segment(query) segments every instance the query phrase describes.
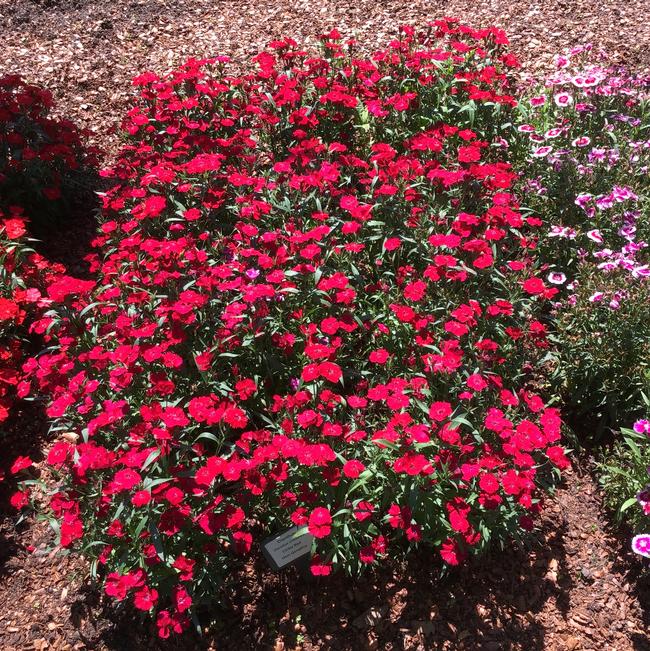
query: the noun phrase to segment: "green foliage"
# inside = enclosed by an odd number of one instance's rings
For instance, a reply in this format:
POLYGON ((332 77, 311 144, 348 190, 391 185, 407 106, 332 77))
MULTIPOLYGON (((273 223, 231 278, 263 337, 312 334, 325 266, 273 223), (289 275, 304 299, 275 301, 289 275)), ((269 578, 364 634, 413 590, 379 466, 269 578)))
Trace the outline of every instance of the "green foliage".
POLYGON ((548 278, 561 290, 551 316, 553 351, 552 386, 561 393, 566 410, 582 438, 593 442, 608 426, 617 428, 631 423, 643 410, 642 392, 649 390, 650 330, 649 298, 650 186, 650 115, 648 99, 650 88, 649 79, 600 63, 589 48, 576 48, 569 57, 558 57, 558 70, 519 104, 513 152, 520 175, 520 190, 528 208, 543 219, 546 231, 537 245, 548 278))
POLYGON ((599 481, 604 491, 606 505, 614 515, 616 522, 620 524, 625 522, 637 532, 647 527, 648 517, 644 512, 637 496, 648 485, 650 470, 650 449, 648 432, 637 432, 632 429, 623 428, 613 445, 603 450, 598 467, 599 481))
POLYGON ((588 431, 583 432, 583 438, 597 440, 611 424, 630 423, 644 413, 642 394, 650 392, 650 283, 627 283, 619 272, 605 277, 591 266, 586 264, 578 268, 582 283, 575 289, 576 303, 569 308, 557 310, 555 322, 556 331, 553 338, 559 349, 557 368, 563 382, 565 408, 570 411, 577 422, 584 418, 589 424, 588 431), (589 297, 598 292, 618 293, 621 298, 619 307, 615 310, 601 303, 589 303, 589 297))

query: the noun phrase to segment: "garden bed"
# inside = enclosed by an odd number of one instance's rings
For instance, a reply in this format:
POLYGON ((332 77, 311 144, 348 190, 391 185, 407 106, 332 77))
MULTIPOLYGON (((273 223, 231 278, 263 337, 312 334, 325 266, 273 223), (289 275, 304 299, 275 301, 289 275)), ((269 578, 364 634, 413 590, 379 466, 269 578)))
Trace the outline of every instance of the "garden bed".
POLYGON ((442 16, 457 16, 469 25, 497 25, 506 29, 527 73, 552 70, 554 54, 574 45, 590 42, 607 50, 617 60, 636 70, 650 67, 650 30, 638 20, 648 9, 644 0, 591 2, 587 0, 520 0, 514 4, 506 0, 475 2, 468 0, 437 1, 369 0, 321 0, 316 5, 310 0, 291 2, 268 0, 233 1, 185 0, 119 0, 113 3, 94 0, 0 0, 0 28, 3 32, 3 68, 8 72, 29 72, 30 80, 53 90, 61 113, 83 126, 104 125, 98 138, 101 145, 114 151, 117 141, 105 128, 118 126, 130 98, 130 80, 144 69, 163 71, 193 56, 227 54, 241 65, 273 39, 290 35, 301 43, 314 45, 317 35, 335 27, 358 38, 360 50, 370 51, 384 44, 400 24, 420 24, 442 16))
POLYGON ((243 574, 239 590, 229 595, 229 604, 214 614, 218 623, 206 638, 198 639, 193 635, 166 643, 157 639, 155 627, 144 627, 131 609, 117 614, 109 600, 84 585, 84 562, 43 552, 52 537, 47 525, 30 522, 18 535, 5 525, 9 543, 0 580, 0 643, 6 651, 29 649, 193 649, 198 648, 239 651, 243 649, 341 649, 400 649, 562 651, 598 651, 605 649, 644 651, 650 648, 646 635, 650 619, 650 582, 637 580, 642 564, 632 556, 626 536, 611 534, 597 487, 586 470, 567 473, 566 483, 543 511, 540 531, 531 542, 530 551, 513 549, 471 562, 431 589, 436 576, 426 552, 402 567, 394 565, 355 582, 306 579, 296 573, 272 574, 261 559, 243 574), (35 554, 24 551, 26 544, 35 547, 35 554))
MULTIPOLYGON (((592 460, 582 457, 542 508, 538 529, 524 548, 496 549, 455 569, 432 590, 439 566, 432 567, 430 551, 419 550, 406 562, 389 561, 356 580, 299 576, 294 570, 274 575, 256 553, 247 561, 237 587, 230 587, 222 607, 200 619, 209 633, 199 641, 193 634, 166 642, 156 639, 156 627, 125 602, 117 606, 86 582, 87 565, 76 556, 58 556, 48 551, 54 537, 46 525, 29 517, 14 529, 15 515, 4 517, 0 529, 0 647, 10 649, 146 648, 399 649, 650 649, 645 633, 649 622, 650 587, 629 547, 629 535, 613 532, 592 472, 592 460)), ((383 45, 399 23, 420 23, 438 12, 430 3, 319 3, 324 20, 313 20, 313 4, 170 3, 22 2, 17 5, 0 0, 0 24, 6 29, 5 71, 18 71, 54 91, 59 112, 82 126, 103 127, 90 139, 108 150, 110 163, 119 143, 114 131, 131 98, 129 79, 146 69, 164 70, 190 56, 229 52, 238 67, 272 38, 290 34, 309 45, 317 34, 334 25, 349 33, 356 31, 361 52, 383 45)), ((519 3, 516 12, 503 2, 477 9, 472 3, 452 2, 444 10, 476 25, 495 23, 507 28, 515 51, 523 62, 523 76, 552 68, 552 55, 565 47, 588 40, 606 47, 614 59, 637 70, 647 68, 650 34, 637 24, 643 3, 600 4, 597 16, 589 3, 519 3)), ((47 449, 46 422, 37 410, 16 415, 9 442, 17 452, 42 461, 38 446, 47 449), (32 422, 31 449, 20 449, 26 421, 32 422)), ((86 247, 70 228, 58 241, 50 258, 64 261, 76 276, 88 273, 81 261, 86 247)), ((90 237, 91 226, 80 229, 90 237)))

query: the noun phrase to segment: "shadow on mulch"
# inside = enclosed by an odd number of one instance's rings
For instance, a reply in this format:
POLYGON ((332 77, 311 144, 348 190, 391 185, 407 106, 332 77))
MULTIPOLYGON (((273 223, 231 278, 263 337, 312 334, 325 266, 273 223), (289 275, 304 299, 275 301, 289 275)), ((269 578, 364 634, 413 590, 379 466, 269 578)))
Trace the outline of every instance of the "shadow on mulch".
MULTIPOLYGON (((440 579, 440 559, 424 550, 403 564, 392 562, 380 571, 371 572, 354 582, 340 576, 322 580, 300 574, 294 569, 273 575, 260 559, 245 571, 234 587, 228 591, 220 608, 199 617, 203 625, 210 627, 211 635, 201 638, 191 633, 180 639, 157 640, 154 626, 127 609, 116 619, 117 612, 109 607, 103 613, 113 620, 113 626, 102 631, 98 638, 85 640, 88 645, 105 645, 107 649, 146 648, 164 651, 214 648, 231 650, 254 649, 366 649, 438 648, 499 650, 518 649, 541 651, 547 648, 544 627, 534 618, 552 598, 561 612, 568 610, 568 595, 573 584, 568 572, 562 571, 567 562, 564 546, 566 526, 561 524, 542 534, 532 547, 495 552, 472 562, 440 579), (559 580, 555 583, 545 578, 549 558, 557 559, 559 580), (361 622, 371 611, 377 615, 371 628, 361 622)), ((74 606, 89 617, 88 603, 81 601, 74 606)))
MULTIPOLYGON (((611 569, 625 577, 626 581, 632 588, 631 592, 637 600, 640 606, 642 622, 645 630, 650 630, 650 570, 646 561, 632 552, 629 543, 634 534, 628 527, 622 526, 616 527, 613 523, 609 530, 616 542, 617 550, 616 559, 611 569)), ((650 651, 650 639, 647 635, 631 634, 632 648, 636 651, 650 651)))
MULTIPOLYGON (((85 644, 86 648, 119 650, 144 648, 164 651, 198 649, 284 651, 290 649, 383 650, 412 649, 473 651, 477 649, 489 651, 565 649, 564 643, 587 643, 586 635, 593 635, 594 648, 622 648, 648 651, 648 641, 642 632, 648 625, 648 612, 634 614, 632 602, 650 606, 648 581, 629 551, 629 536, 624 532, 608 535, 596 509, 600 499, 587 471, 570 477, 543 511, 538 532, 526 546, 497 550, 439 578, 441 563, 437 554, 422 550, 402 563, 393 560, 353 582, 340 575, 322 579, 300 575, 296 569, 274 574, 258 556, 232 577, 231 585, 223 592, 221 606, 198 614, 202 625, 210 633, 202 638, 190 631, 184 637, 158 640, 155 624, 126 603, 116 604, 82 579, 88 573, 84 561, 70 556, 41 565, 38 555, 18 551, 9 565, 24 570, 24 584, 9 590, 14 604, 38 588, 59 611, 30 612, 28 604, 22 611, 38 634, 19 631, 5 639, 6 648, 17 648, 42 634, 53 643, 85 644), (584 628, 586 634, 575 630, 574 618, 597 611, 607 617, 584 628), (57 598, 63 586, 71 586, 67 600, 57 598), (371 626, 363 624, 369 613, 377 613, 371 626), (77 577, 73 584, 61 578, 73 572, 77 577), (57 631, 50 633, 46 626, 54 620, 57 631), (605 557, 614 559, 616 567, 607 564, 605 557)), ((40 533, 17 537, 18 544, 32 542, 40 550, 50 537, 40 533)), ((19 622, 21 616, 14 613, 9 616, 19 622)))
MULTIPOLYGON (((632 552, 629 547, 630 538, 627 534, 623 536, 619 534, 616 539, 620 547, 620 555, 613 566, 613 570, 620 572, 632 588, 631 592, 638 601, 641 611, 642 622, 645 630, 650 630, 650 571, 646 563, 632 552)), ((634 633, 629 637, 634 651, 650 651, 650 636, 634 633)))
MULTIPOLYGON (((58 204, 53 212, 56 221, 48 222, 44 215, 32 215, 27 211, 30 246, 50 262, 64 264, 67 274, 87 279, 92 277, 85 259, 91 249, 91 242, 96 236, 101 201, 97 193, 106 188, 106 181, 101 178, 97 168, 88 168, 83 173, 69 179, 70 184, 74 181, 76 192, 63 209, 58 204)), ((3 452, 0 456, 0 476, 7 478, 0 482, 0 578, 4 574, 7 561, 15 556, 18 550, 15 539, 20 533, 15 527, 18 516, 9 503, 10 496, 17 489, 9 468, 18 456, 26 456, 36 462, 42 461, 44 444, 48 441, 48 425, 42 401, 18 401, 13 406, 9 420, 3 423, 0 432, 0 443, 3 452)), ((43 347, 39 336, 29 337, 24 350, 26 356, 39 354, 43 347)))
POLYGON ((13 558, 19 550, 16 541, 16 527, 14 523, 18 520, 18 515, 9 502, 10 496, 17 489, 10 473, 10 468, 16 458, 20 456, 26 456, 37 462, 43 459, 43 451, 44 441, 48 439, 46 433, 48 429, 43 404, 36 402, 23 402, 15 406, 10 418, 3 426, 0 432, 0 444, 4 452, 0 457, 0 475, 5 475, 5 480, 0 482, 0 578, 5 574, 7 561, 13 558))
MULTIPOLYGON (((3 452, 0 456, 0 472, 6 479, 0 482, 0 578, 7 572, 6 565, 20 550, 15 541, 21 532, 21 525, 16 526, 18 515, 9 503, 10 496, 17 489, 9 468, 18 456, 26 456, 36 463, 43 459, 43 451, 49 438, 47 419, 42 401, 18 401, 14 404, 9 420, 3 423, 0 432, 0 442, 3 452)), ((97 232, 97 212, 100 206, 99 198, 96 193, 101 187, 99 174, 86 176, 86 183, 75 204, 70 207, 70 218, 55 226, 36 221, 30 223, 31 246, 48 260, 64 264, 68 274, 87 279, 92 276, 84 259, 91 249, 91 242, 97 232)), ((35 336, 25 349, 26 356, 37 354, 43 347, 39 338, 35 336)))
POLYGON ((32 219, 29 226, 30 236, 35 239, 30 246, 51 262, 61 263, 65 266, 68 274, 85 279, 92 279, 85 258, 92 249, 91 243, 97 234, 98 217, 102 204, 97 193, 106 189, 107 183, 95 172, 84 177, 83 184, 75 198, 74 202, 68 206, 66 215, 52 223, 32 219))
MULTIPOLYGON (((630 541, 634 535, 632 528, 625 523, 616 523, 616 514, 608 509, 603 505, 604 524, 603 529, 608 535, 614 550, 611 572, 624 578, 640 607, 641 619, 645 630, 650 630, 650 570, 646 561, 631 551, 630 541)), ((599 448, 592 440, 577 457, 575 466, 581 474, 590 476, 595 486, 599 486, 599 475, 594 461, 595 455, 599 448)), ((650 638, 646 635, 631 632, 630 639, 631 648, 637 651, 650 651, 650 638)), ((618 433, 614 430, 606 428, 606 435, 598 442, 601 446, 610 443, 618 433)))

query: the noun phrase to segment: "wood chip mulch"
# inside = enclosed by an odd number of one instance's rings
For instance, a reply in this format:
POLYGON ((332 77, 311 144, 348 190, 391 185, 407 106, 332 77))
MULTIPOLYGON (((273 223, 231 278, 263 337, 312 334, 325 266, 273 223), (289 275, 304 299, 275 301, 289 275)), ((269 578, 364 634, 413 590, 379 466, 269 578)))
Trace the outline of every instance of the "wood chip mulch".
POLYGON ((117 139, 108 132, 118 126, 129 102, 132 77, 146 69, 164 71, 192 56, 201 57, 226 54, 237 64, 245 64, 272 39, 289 35, 305 47, 314 44, 318 35, 337 26, 343 35, 355 35, 361 50, 370 51, 386 45, 401 24, 425 25, 427 21, 452 15, 475 27, 497 24, 507 30, 513 48, 529 73, 552 69, 553 55, 574 45, 588 43, 607 49, 614 59, 636 69, 650 69, 650 24, 644 17, 649 8, 646 0, 451 0, 47 0, 0 0, 0 32, 2 36, 1 72, 20 73, 32 82, 44 85, 54 92, 60 113, 79 124, 98 131, 97 142, 114 153, 117 139))
POLYGON ((152 626, 130 610, 116 608, 86 581, 87 568, 83 561, 47 551, 52 539, 46 523, 30 523, 17 533, 7 518, 0 531, 6 549, 0 557, 0 648, 6 651, 20 650, 117 649, 207 649, 241 651, 256 649, 283 651, 291 649, 381 650, 590 651, 648 651, 650 647, 646 631, 650 622, 650 578, 628 551, 627 538, 610 533, 598 491, 590 475, 571 471, 554 498, 546 505, 538 532, 527 549, 509 549, 471 562, 442 580, 438 578, 439 562, 424 551, 408 564, 394 566, 350 582, 337 575, 326 580, 306 578, 293 571, 273 575, 260 560, 245 569, 235 592, 226 595, 223 605, 214 612, 209 634, 201 639, 190 633, 185 639, 159 642, 152 626))
MULTIPOLYGON (((129 610, 115 607, 87 582, 87 565, 81 559, 48 552, 52 539, 47 523, 28 521, 17 526, 14 514, 0 514, 0 650, 142 649, 274 649, 365 649, 575 651, 650 651, 647 631, 650 620, 650 578, 630 552, 628 536, 610 531, 597 488, 590 474, 573 471, 544 509, 540 530, 528 550, 510 549, 476 561, 440 581, 437 577, 439 563, 424 552, 404 566, 396 564, 351 583, 337 576, 321 582, 289 572, 274 575, 258 560, 243 573, 236 592, 227 596, 206 636, 159 643, 152 626, 129 610)), ((288 35, 309 46, 320 33, 335 27, 358 38, 361 49, 371 50, 384 45, 402 23, 420 24, 450 14, 476 26, 495 24, 505 27, 527 74, 551 70, 553 54, 585 41, 606 48, 615 59, 637 70, 650 69, 650 24, 646 19, 647 1, 529 0, 263 0, 0 0, 0 32, 2 36, 1 74, 14 72, 53 91, 60 114, 97 132, 92 141, 113 154, 118 146, 115 130, 131 99, 130 78, 145 69, 163 71, 189 57, 228 54, 241 66, 272 38, 288 35)), ((46 428, 37 416, 29 421, 31 428, 46 428)))

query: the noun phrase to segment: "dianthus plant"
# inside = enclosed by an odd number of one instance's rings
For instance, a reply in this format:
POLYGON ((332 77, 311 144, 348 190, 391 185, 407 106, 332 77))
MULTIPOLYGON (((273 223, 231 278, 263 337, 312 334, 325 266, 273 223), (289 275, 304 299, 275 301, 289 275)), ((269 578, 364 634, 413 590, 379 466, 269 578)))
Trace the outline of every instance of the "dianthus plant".
POLYGON ((59 307, 44 318, 53 348, 27 364, 35 386, 51 395, 48 413, 63 436, 50 450, 48 461, 60 474, 60 485, 50 500, 64 546, 77 545, 101 567, 108 594, 157 613, 160 634, 183 630, 193 607, 214 598, 237 561, 256 551, 261 538, 295 524, 314 537, 311 572, 325 576, 337 567, 352 572, 419 545, 437 551, 449 565, 532 526, 543 486, 567 462, 560 444, 560 417, 532 389, 537 365, 547 346, 543 311, 556 290, 535 274, 538 218, 521 215, 511 189, 515 177, 500 136, 514 106, 506 73, 516 62, 500 29, 474 30, 441 20, 421 34, 408 29, 372 58, 356 58, 354 45, 333 32, 323 37, 319 57, 300 50, 292 39, 277 41, 255 58, 256 71, 235 77, 227 72, 226 60, 191 61, 164 78, 148 72, 135 79, 140 98, 123 125, 130 141, 106 176, 115 184, 104 196, 103 222, 93 265, 99 281, 91 293, 76 284, 59 287, 59 307))

